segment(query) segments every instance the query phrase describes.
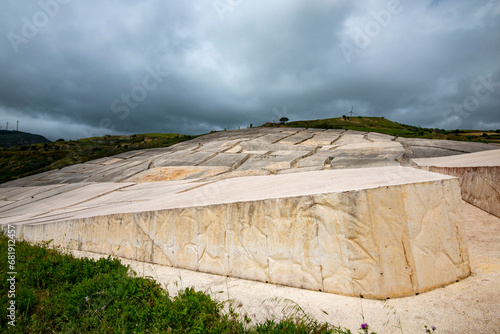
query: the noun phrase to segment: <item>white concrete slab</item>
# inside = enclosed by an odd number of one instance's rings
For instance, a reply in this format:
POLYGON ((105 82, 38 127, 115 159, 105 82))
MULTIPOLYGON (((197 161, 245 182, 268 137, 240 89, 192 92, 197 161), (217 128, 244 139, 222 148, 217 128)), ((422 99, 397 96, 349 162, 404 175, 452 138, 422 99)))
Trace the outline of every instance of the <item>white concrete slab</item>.
POLYGON ((495 150, 491 150, 479 152, 443 157, 413 159, 413 162, 422 167, 426 166, 445 167, 494 167, 492 166, 500 167, 500 149, 495 150))

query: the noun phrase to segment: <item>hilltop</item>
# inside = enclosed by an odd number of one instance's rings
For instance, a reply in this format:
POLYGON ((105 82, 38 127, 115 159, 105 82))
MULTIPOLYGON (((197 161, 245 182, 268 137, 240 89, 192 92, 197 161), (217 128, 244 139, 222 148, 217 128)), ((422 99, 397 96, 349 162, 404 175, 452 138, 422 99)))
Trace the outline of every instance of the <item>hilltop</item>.
POLYGON ((391 121, 382 117, 370 117, 358 116, 348 117, 344 117, 312 120, 294 121, 285 124, 267 123, 263 126, 279 126, 309 128, 336 129, 345 129, 369 132, 376 132, 399 137, 412 138, 443 139, 461 141, 473 141, 489 143, 500 143, 500 130, 495 131, 461 130, 448 130, 433 128, 426 128, 403 124, 391 121))
POLYGON ((26 145, 42 143, 50 143, 51 141, 40 135, 17 131, 0 130, 0 147, 12 147, 18 145, 26 145))

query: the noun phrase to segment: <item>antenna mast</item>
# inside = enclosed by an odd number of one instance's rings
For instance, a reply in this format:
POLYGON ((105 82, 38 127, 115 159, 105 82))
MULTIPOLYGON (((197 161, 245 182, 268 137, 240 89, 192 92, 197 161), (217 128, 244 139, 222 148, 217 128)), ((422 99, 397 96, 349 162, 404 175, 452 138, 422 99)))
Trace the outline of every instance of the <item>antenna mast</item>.
POLYGON ((19 125, 19 121, 17 121, 16 131, 18 131, 19 125))

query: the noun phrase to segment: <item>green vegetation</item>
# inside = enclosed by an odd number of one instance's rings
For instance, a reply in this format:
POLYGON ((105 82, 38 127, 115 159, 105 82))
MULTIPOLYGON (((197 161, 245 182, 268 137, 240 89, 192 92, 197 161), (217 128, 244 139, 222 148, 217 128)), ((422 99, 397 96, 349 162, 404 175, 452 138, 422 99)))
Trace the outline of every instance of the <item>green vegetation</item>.
POLYGON ((127 136, 110 136, 87 138, 74 141, 65 141, 61 139, 54 142, 40 144, 20 145, 8 148, 0 148, 0 183, 19 178, 55 169, 59 169, 74 164, 80 163, 125 152, 135 150, 170 146, 179 142, 195 138, 195 136, 191 136, 175 134, 162 134, 153 133, 149 134, 142 134, 127 136))
POLYGON ((40 143, 49 143, 50 141, 44 137, 40 135, 33 134, 19 131, 14 131, 0 130, 0 147, 12 147, 18 145, 26 145, 40 143))
MULTIPOLYGON (((196 291, 191 288, 180 290, 177 296, 172 296, 151 278, 139 278, 118 260, 109 258, 96 261, 84 258, 77 259, 48 247, 49 242, 36 246, 32 246, 25 242, 15 242, 15 283, 13 290, 9 280, 12 276, 8 273, 11 269, 7 257, 10 238, 0 234, 0 254, 4 255, 0 260, 0 332, 19 333, 327 333, 350 334, 349 330, 333 326, 327 323, 319 323, 303 313, 296 312, 284 317, 283 320, 268 320, 261 324, 251 325, 248 317, 238 315, 229 303, 229 311, 224 311, 225 303, 214 300, 205 293, 196 291), (9 325, 9 308, 11 300, 15 300, 15 327, 9 325)), ((364 323, 362 333, 368 333, 368 326, 364 323)))
MULTIPOLYGON (((462 130, 450 130, 423 128, 399 123, 388 120, 382 117, 370 117, 360 116, 350 117, 343 115, 343 117, 317 120, 295 121, 286 123, 287 127, 315 128, 330 129, 346 129, 369 132, 376 132, 399 137, 414 138, 441 139, 463 141, 474 141, 488 143, 500 143, 500 135, 493 131, 486 133, 486 136, 483 135, 484 131, 462 130)), ((268 123, 263 126, 277 127, 286 125, 273 123, 268 123)))

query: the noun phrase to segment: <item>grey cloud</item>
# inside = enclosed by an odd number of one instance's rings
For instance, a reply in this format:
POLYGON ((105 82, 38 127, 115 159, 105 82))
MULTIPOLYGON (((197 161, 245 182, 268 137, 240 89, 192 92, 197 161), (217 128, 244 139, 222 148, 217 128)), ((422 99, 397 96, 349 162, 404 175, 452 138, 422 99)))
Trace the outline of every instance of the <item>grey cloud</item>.
POLYGON ((498 80, 500 46, 498 42, 500 6, 496 1, 472 2, 463 0, 418 2, 403 0, 397 3, 399 11, 386 21, 383 16, 390 7, 389 2, 375 0, 363 2, 339 1, 309 2, 302 0, 265 2, 214 0, 170 1, 86 1, 43 0, 36 2, 5 1, 0 6, 0 66, 0 124, 20 119, 26 130, 52 138, 77 138, 92 135, 156 132, 176 132, 194 134, 253 124, 258 125, 276 118, 274 109, 292 119, 306 119, 339 116, 349 111, 351 105, 365 116, 383 116, 403 123, 442 128, 499 128, 500 87, 497 87, 471 111, 460 113, 453 109, 455 104, 463 103, 472 92, 460 88, 467 82, 491 75, 498 80), (170 74, 154 87, 146 69, 157 67, 170 74), (348 43, 357 48, 349 63, 344 56, 340 43, 348 43), (23 36, 23 26, 32 24, 38 29, 34 36, 23 36), (355 45, 355 37, 360 31, 369 42, 366 46, 355 45), (43 7, 58 10, 43 23, 43 7), (22 43, 12 46, 12 33, 24 39, 22 43), (214 3, 225 10, 221 16, 214 3), (121 99, 128 94, 130 106, 121 99))

